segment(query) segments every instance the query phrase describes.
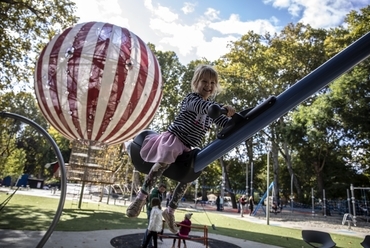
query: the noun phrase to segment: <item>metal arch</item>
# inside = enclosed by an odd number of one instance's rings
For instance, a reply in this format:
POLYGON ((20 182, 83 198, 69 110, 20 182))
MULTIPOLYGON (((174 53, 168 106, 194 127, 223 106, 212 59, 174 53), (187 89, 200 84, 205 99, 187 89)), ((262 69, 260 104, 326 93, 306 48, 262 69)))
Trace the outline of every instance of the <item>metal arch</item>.
POLYGON ((51 224, 46 232, 36 247, 37 248, 42 248, 45 244, 51 235, 55 228, 61 216, 65 201, 66 195, 66 171, 64 161, 61 153, 57 145, 51 136, 39 125, 33 121, 23 116, 17 114, 0 111, 0 117, 6 117, 18 120, 31 126, 39 132, 48 140, 52 147, 57 157, 59 163, 61 174, 61 194, 57 210, 51 224))

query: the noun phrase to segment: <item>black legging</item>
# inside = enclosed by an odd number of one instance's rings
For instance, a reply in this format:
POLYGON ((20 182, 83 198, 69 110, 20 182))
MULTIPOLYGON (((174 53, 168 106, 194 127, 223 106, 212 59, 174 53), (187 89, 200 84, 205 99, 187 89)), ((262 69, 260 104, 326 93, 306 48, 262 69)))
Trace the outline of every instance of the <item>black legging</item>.
MULTIPOLYGON (((175 246, 176 240, 178 239, 174 238, 173 241, 173 246, 175 246)), ((186 244, 186 242, 184 238, 183 241, 184 247, 186 244)), ((178 232, 176 235, 179 236, 178 232)))
MULTIPOLYGON (((168 164, 160 163, 156 163, 151 169, 150 171, 145 178, 145 180, 143 184, 142 189, 147 195, 153 186, 158 180, 159 178, 163 173, 170 165, 168 164)), ((177 209, 179 203, 183 197, 191 183, 186 183, 178 182, 178 183, 173 193, 169 203, 169 207, 173 209, 177 209)))
POLYGON ((153 231, 148 231, 148 235, 147 236, 144 244, 143 247, 147 247, 149 243, 149 242, 151 239, 149 238, 153 237, 153 244, 154 246, 152 247, 157 248, 157 242, 158 236, 157 232, 153 231))

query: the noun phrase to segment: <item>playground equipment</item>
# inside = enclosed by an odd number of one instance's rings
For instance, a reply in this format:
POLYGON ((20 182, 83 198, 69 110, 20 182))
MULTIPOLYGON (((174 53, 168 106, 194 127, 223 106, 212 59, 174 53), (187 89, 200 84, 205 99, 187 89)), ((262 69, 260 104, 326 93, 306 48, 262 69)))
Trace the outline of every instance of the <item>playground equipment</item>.
POLYGON ((61 216, 66 196, 66 171, 63 157, 57 145, 51 136, 39 125, 33 121, 29 119, 19 115, 11 113, 0 112, 0 117, 5 118, 11 118, 22 122, 31 126, 43 136, 50 144, 56 156, 60 166, 61 177, 60 186, 60 197, 58 207, 54 217, 51 224, 46 232, 36 247, 39 248, 43 247, 46 242, 49 238, 54 230, 61 216))
POLYGON ((313 247, 330 248, 334 247, 337 245, 336 244, 332 239, 329 233, 324 232, 315 230, 302 230, 302 237, 304 241, 308 244, 313 247), (319 244, 321 245, 319 246, 315 246, 319 244))
POLYGON ((354 187, 352 183, 349 190, 348 188, 347 191, 347 208, 344 210, 346 211, 343 216, 342 222, 342 226, 343 225, 347 223, 348 225, 348 229, 351 229, 351 225, 356 226, 358 220, 357 219, 358 215, 356 215, 356 210, 361 211, 366 218, 367 223, 369 220, 369 210, 367 201, 366 196, 364 193, 365 190, 370 190, 370 188, 368 187, 354 187), (363 198, 361 202, 359 200, 356 205, 356 201, 355 196, 354 194, 354 190, 361 190, 362 196, 363 198))
POLYGON ((145 43, 136 35, 128 29, 102 22, 88 22, 77 24, 54 36, 41 52, 36 63, 34 76, 35 82, 35 93, 40 110, 50 125, 66 138, 72 141, 72 151, 67 171, 68 177, 82 183, 78 208, 81 208, 85 185, 90 183, 103 184, 111 184, 114 176, 114 171, 111 166, 114 160, 114 156, 106 156, 110 145, 121 144, 135 136, 138 132, 150 124, 159 105, 162 95, 162 78, 158 60, 155 55, 145 43))
MULTIPOLYGON (((353 222, 355 225, 357 221, 356 210, 356 205, 354 193, 354 190, 358 189, 363 190, 370 190, 370 187, 354 187, 352 183, 350 186, 351 198, 352 207, 353 213, 352 212, 353 218, 353 222)), ((363 208, 362 212, 363 211, 366 217, 366 220, 368 223, 369 219, 369 211, 366 199, 366 195, 365 194, 364 204, 363 206, 359 206, 363 208)), ((350 204, 349 206, 349 212, 351 211, 350 204)))
POLYGON ((355 227, 356 226, 356 222, 354 222, 354 220, 353 215, 349 213, 345 213, 342 220, 342 225, 345 225, 347 222, 348 226, 348 229, 351 229, 351 225, 352 223, 355 227))
MULTIPOLYGON (((218 134, 218 138, 202 149, 195 149, 188 153, 181 155, 163 174, 173 180, 183 182, 191 182, 198 178, 203 169, 211 163, 244 141, 251 137, 260 130, 290 110, 328 84, 339 76, 359 63, 370 55, 370 32, 362 37, 312 72, 285 91, 276 97, 272 96, 259 105, 252 109, 247 109, 235 114, 224 129, 218 134)), ((136 169, 141 172, 148 173, 153 165, 142 160, 140 154, 141 145, 147 134, 154 133, 154 131, 146 130, 138 135, 130 145, 129 153, 136 169)), ((219 111, 215 115, 223 113, 219 111)))
POLYGON ((263 209, 264 202, 267 196, 267 194, 273 187, 274 183, 272 182, 269 186, 267 191, 265 193, 260 200, 258 205, 257 206, 254 210, 252 214, 254 216, 255 216, 259 209, 259 208, 263 208, 262 209, 266 215, 266 212, 264 208, 263 209))

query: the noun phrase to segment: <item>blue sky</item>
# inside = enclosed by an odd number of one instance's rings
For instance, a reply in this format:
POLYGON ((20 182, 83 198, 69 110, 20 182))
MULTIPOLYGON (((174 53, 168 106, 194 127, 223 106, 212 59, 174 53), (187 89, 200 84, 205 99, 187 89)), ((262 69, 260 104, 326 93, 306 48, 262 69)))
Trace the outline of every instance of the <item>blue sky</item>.
POLYGON ((174 51, 184 65, 191 61, 203 57, 211 61, 228 52, 227 43, 237 40, 244 34, 251 30, 257 33, 263 34, 267 31, 271 33, 278 32, 287 24, 300 22, 310 25, 315 28, 331 28, 342 24, 345 16, 352 10, 358 10, 370 4, 370 0, 243 0, 216 1, 206 0, 188 1, 171 0, 75 0, 78 8, 77 14, 80 18, 80 22, 97 21, 110 23, 127 28, 138 36, 146 43, 153 43, 159 51, 174 51))

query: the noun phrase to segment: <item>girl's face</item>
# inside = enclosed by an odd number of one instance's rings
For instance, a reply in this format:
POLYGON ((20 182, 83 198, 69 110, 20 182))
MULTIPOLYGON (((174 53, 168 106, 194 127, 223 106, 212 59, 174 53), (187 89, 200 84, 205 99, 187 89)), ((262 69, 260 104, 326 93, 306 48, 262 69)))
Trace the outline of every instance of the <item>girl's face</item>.
POLYGON ((200 94, 205 100, 207 99, 215 92, 217 83, 214 78, 211 78, 210 75, 202 75, 197 83, 196 88, 196 93, 200 94))

